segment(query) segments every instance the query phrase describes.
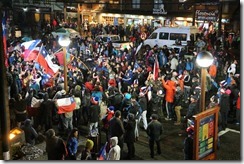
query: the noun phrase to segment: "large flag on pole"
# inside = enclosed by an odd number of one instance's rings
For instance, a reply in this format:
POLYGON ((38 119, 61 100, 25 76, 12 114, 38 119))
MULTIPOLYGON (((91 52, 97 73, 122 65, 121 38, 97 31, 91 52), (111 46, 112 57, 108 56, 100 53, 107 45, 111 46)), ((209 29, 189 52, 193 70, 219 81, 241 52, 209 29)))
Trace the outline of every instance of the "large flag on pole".
POLYGON ((39 54, 37 57, 37 61, 45 70, 45 72, 51 75, 53 75, 59 70, 59 66, 58 65, 53 63, 50 56, 49 55, 46 49, 44 48, 46 47, 41 46, 39 54))
POLYGON ((6 19, 5 15, 3 15, 2 22, 2 27, 3 41, 4 55, 5 62, 5 66, 8 66, 7 51, 7 30, 6 23, 6 19))
POLYGON ((154 66, 153 71, 153 76, 154 80, 157 80, 158 79, 159 69, 159 64, 157 56, 155 56, 154 66))
POLYGON ((36 46, 42 41, 39 39, 37 40, 33 40, 25 42, 24 41, 21 45, 21 47, 24 47, 24 51, 23 54, 24 61, 31 61, 36 59, 38 55, 39 51, 40 48, 36 46))
POLYGON ((58 114, 60 114, 73 111, 75 109, 76 105, 75 101, 73 97, 67 97, 69 98, 65 98, 57 99, 56 101, 56 105, 58 109, 58 114))

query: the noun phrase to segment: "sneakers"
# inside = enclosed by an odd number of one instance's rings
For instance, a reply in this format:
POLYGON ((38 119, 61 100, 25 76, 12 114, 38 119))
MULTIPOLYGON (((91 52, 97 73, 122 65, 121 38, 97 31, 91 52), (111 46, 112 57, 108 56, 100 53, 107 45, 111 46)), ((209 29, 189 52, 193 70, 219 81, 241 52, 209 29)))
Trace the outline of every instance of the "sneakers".
POLYGON ((177 126, 182 124, 180 123, 182 122, 175 122, 174 125, 178 125, 177 126))
POLYGON ((172 118, 166 117, 165 120, 167 121, 172 120, 172 118))

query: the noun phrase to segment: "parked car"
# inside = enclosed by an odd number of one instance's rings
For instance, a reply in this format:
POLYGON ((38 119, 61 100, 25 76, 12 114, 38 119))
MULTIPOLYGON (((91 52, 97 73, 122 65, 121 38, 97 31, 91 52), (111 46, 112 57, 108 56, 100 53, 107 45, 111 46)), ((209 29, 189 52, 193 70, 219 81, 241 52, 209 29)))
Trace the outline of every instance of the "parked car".
POLYGON ((72 39, 76 37, 80 37, 79 31, 78 33, 76 30, 75 30, 71 28, 60 28, 52 32, 51 33, 55 39, 58 35, 59 37, 61 36, 65 36, 63 35, 70 37, 72 39))
POLYGON ((106 45, 105 46, 107 45, 109 41, 111 41, 114 48, 118 50, 124 50, 126 48, 129 50, 133 45, 133 43, 128 41, 122 41, 121 42, 120 37, 121 36, 117 35, 103 34, 105 35, 100 35, 96 36, 95 41, 98 42, 104 42, 102 43, 106 45))

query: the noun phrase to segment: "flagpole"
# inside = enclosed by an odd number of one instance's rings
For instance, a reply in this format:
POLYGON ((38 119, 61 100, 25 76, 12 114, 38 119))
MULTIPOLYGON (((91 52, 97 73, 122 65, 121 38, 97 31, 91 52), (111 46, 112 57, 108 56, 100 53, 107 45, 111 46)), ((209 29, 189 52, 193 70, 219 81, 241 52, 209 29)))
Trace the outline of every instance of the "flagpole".
POLYGON ((36 58, 36 59, 34 61, 37 62, 37 60, 36 60, 37 58, 38 60, 38 58, 40 54, 40 52, 43 46, 43 42, 42 44, 39 51, 38 50, 38 54, 36 58))
POLYGON ((54 55, 62 50, 62 48, 60 48, 60 49, 53 53, 53 55, 54 55))

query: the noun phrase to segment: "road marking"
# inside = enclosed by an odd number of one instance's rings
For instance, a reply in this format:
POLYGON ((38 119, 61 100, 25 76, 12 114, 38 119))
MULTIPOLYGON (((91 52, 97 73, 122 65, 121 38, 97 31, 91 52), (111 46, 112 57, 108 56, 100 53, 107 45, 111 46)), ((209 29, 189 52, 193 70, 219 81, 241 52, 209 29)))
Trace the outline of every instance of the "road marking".
POLYGON ((230 131, 233 132, 241 134, 239 133, 241 132, 233 129, 227 128, 226 129, 219 132, 218 135, 219 136, 221 136, 230 131))

